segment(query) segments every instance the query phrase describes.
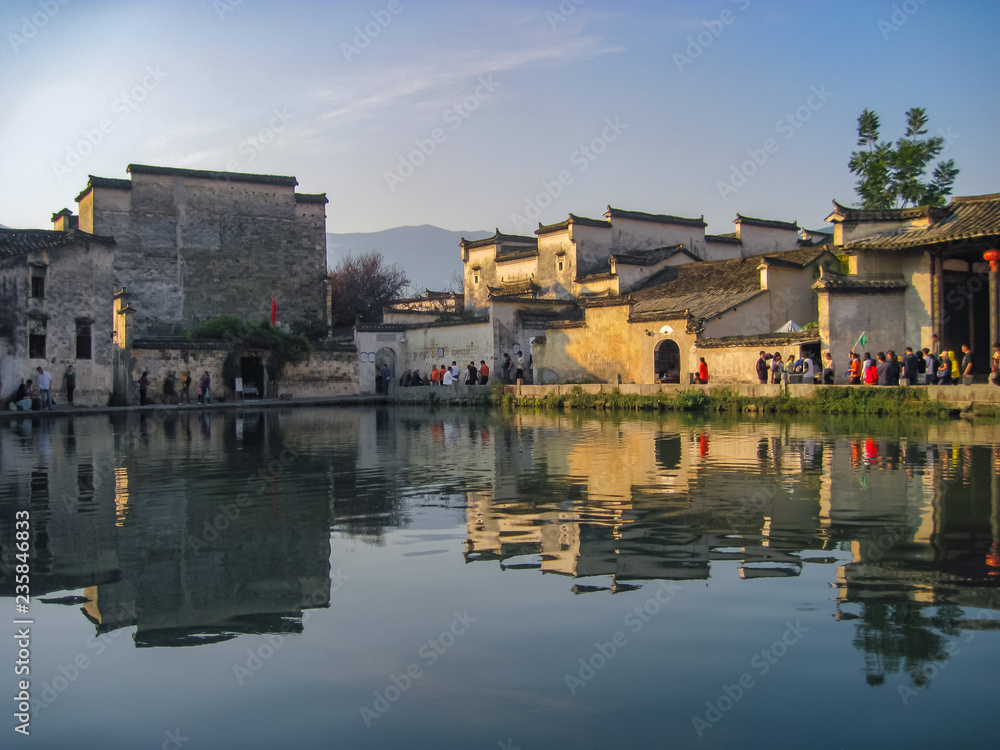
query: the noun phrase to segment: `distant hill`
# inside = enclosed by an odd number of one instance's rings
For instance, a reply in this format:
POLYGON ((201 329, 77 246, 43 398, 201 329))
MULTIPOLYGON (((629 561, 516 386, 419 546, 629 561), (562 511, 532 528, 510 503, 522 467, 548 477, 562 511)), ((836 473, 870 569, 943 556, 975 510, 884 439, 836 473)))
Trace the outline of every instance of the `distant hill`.
POLYGON ((371 251, 379 251, 388 263, 401 267, 410 279, 412 292, 417 295, 427 289, 439 291, 448 285, 456 272, 461 276, 462 268, 459 243, 462 237, 471 240, 492 236, 494 232, 480 231, 452 231, 429 225, 405 226, 368 233, 327 233, 327 264, 330 269, 336 266, 339 260, 348 254, 355 255, 371 251))

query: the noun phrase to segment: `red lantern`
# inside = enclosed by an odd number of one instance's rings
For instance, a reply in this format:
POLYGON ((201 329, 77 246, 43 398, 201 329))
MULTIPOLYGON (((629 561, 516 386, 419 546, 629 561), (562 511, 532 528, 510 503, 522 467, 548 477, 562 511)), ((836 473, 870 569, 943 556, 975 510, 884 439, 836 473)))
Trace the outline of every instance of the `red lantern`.
POLYGON ((991 271, 996 272, 1000 269, 1000 250, 992 249, 984 253, 984 259, 990 263, 991 271))

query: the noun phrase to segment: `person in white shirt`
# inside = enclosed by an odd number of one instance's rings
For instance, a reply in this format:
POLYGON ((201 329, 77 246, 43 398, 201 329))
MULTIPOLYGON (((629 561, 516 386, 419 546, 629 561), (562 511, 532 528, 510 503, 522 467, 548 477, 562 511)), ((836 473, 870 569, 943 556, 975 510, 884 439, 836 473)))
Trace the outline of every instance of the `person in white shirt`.
POLYGON ((442 379, 442 384, 447 386, 448 385, 453 385, 456 381, 456 380, 452 373, 452 370, 447 368, 442 379))
POLYGON ((805 356, 803 364, 803 383, 814 384, 815 382, 816 369, 813 361, 810 356, 805 356))
POLYGON ((52 410, 51 387, 52 375, 41 367, 37 367, 36 370, 38 374, 37 383, 40 394, 42 408, 46 408, 51 411, 52 410))

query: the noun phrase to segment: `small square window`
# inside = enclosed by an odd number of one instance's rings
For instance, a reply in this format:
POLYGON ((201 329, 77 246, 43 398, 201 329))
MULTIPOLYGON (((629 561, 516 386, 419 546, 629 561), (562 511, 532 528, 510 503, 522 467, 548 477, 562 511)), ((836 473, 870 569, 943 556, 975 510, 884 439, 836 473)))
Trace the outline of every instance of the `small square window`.
POLYGON ((32 276, 31 281, 31 297, 37 299, 44 299, 45 283, 45 278, 42 276, 32 276))

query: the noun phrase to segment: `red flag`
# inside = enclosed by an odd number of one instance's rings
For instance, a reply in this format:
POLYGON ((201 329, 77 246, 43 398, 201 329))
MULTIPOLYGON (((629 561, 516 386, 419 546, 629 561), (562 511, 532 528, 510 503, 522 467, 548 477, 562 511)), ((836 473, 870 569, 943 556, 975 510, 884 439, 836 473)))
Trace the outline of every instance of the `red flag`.
POLYGON ((276 297, 272 295, 271 314, 271 323, 273 327, 276 322, 276 316, 277 310, 276 297))

